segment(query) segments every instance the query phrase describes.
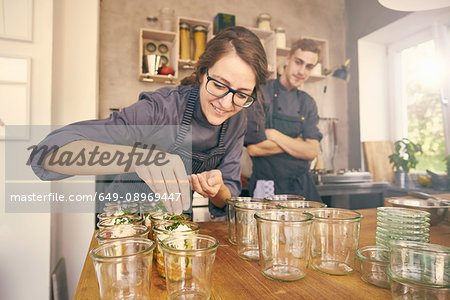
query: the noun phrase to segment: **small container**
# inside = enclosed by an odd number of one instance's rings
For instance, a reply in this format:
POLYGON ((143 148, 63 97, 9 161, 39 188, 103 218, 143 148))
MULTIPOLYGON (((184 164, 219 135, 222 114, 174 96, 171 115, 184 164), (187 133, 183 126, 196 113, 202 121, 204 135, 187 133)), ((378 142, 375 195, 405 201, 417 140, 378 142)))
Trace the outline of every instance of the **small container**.
POLYGON ((358 247, 360 227, 360 222, 362 218, 361 214, 355 211, 343 209, 331 208, 322 208, 308 211, 315 216, 311 237, 311 266, 318 271, 330 275, 347 275, 355 272, 356 252, 358 247))
POLYGON ((156 251, 155 249, 156 257, 156 263, 158 274, 165 279, 164 258, 162 250, 160 246, 161 242, 170 237, 180 237, 185 235, 190 236, 198 234, 200 227, 197 223, 190 222, 186 221, 181 222, 171 220, 173 221, 166 221, 152 226, 152 231, 154 240, 156 244, 156 251), (177 227, 184 225, 182 229, 177 227))
POLYGON ((445 287, 421 284, 397 277, 392 274, 390 268, 388 267, 386 272, 389 277, 390 281, 391 291, 391 295, 393 300, 415 299, 425 299, 448 300, 450 297, 450 287, 445 287))
MULTIPOLYGON (((306 212, 311 209, 322 208, 324 208, 328 206, 324 203, 312 201, 296 200, 283 200, 285 201, 280 201, 276 203, 277 207, 282 208, 293 208, 301 210, 306 212)), ((272 201, 275 202, 277 201, 272 201)))
POLYGON ((259 29, 267 30, 271 30, 271 15, 267 13, 263 13, 259 15, 257 19, 257 25, 259 29))
POLYGON ((168 7, 164 7, 160 9, 159 14, 160 26, 161 24, 161 30, 166 31, 174 31, 173 28, 175 18, 174 17, 174 10, 171 8, 168 7))
POLYGON ((427 285, 445 288, 450 288, 450 248, 440 245, 408 241, 392 241, 390 244, 390 271, 392 276, 398 279, 407 281, 423 285, 427 285))
POLYGON ((269 202, 240 202, 235 204, 236 222, 236 229, 237 251, 238 256, 247 260, 258 261, 260 257, 259 255, 258 238, 256 221, 253 215, 260 210, 269 209, 278 209, 274 205, 269 202))
POLYGON ((232 197, 226 200, 226 201, 228 205, 228 217, 227 221, 228 225, 228 239, 231 244, 236 245, 236 227, 235 216, 236 216, 234 207, 236 203, 243 202, 263 202, 264 200, 260 198, 246 197, 232 197))
POLYGON ((194 45, 195 50, 194 51, 194 61, 198 61, 199 57, 202 55, 205 50, 206 39, 206 35, 208 31, 206 27, 202 25, 197 25, 193 27, 194 45))
POLYGON ((160 246, 164 254, 164 258, 166 274, 166 284, 168 299, 209 299, 211 292, 213 267, 216 253, 219 243, 214 237, 199 234, 192 236, 179 236, 169 238, 161 242, 160 246))
POLYGON ((276 29, 275 27, 275 31, 276 47, 279 48, 286 48, 286 32, 284 28, 282 27, 277 27, 276 29))
POLYGON ((269 201, 282 201, 291 200, 302 201, 306 201, 306 198, 302 196, 298 195, 280 194, 278 195, 273 195, 265 197, 264 200, 269 201))
POLYGON ((139 225, 143 224, 144 220, 138 216, 134 215, 122 215, 124 216, 120 216, 108 219, 103 220, 97 223, 97 226, 100 230, 117 225, 128 224, 132 224, 139 225))
POLYGON ((150 229, 144 225, 135 225, 129 224, 131 225, 118 225, 109 227, 102 230, 97 233, 95 237, 100 245, 106 242, 114 241, 119 239, 132 237, 137 238, 148 238, 149 233, 150 229))
POLYGON ((389 264, 389 248, 381 246, 366 246, 368 247, 363 247, 357 250, 357 256, 359 263, 360 274, 363 281, 369 284, 373 285, 377 287, 388 289, 390 288, 390 283, 388 275, 386 273, 386 269, 389 264))
POLYGON ((103 244, 91 250, 89 254, 94 262, 94 266, 101 299, 150 299, 150 293, 152 269, 152 253, 155 247, 155 243, 149 239, 135 238, 125 238, 103 244))
POLYGON ((263 210, 257 211, 254 215, 257 223, 257 227, 261 270, 264 276, 270 279, 278 281, 298 281, 306 276, 308 269, 310 231, 313 220, 313 215, 294 209, 277 209, 275 210, 263 210))
POLYGON ((190 46, 191 42, 190 33, 190 25, 187 23, 181 23, 179 24, 180 44, 180 59, 183 60, 189 60, 191 59, 190 46))

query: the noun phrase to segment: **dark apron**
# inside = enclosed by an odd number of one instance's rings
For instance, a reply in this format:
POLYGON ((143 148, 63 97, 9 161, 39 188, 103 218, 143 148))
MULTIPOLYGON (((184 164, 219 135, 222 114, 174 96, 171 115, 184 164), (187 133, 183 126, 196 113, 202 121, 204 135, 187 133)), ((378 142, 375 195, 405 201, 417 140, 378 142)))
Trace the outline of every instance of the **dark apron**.
MULTIPOLYGON (((199 89, 196 87, 191 90, 183 116, 181 126, 180 124, 175 142, 168 150, 168 153, 179 155, 185 165, 186 171, 189 175, 193 173, 199 173, 217 168, 223 160, 225 154, 224 137, 228 127, 228 120, 221 125, 218 141, 218 145, 210 151, 206 153, 200 152, 194 152, 188 149, 182 147, 183 142, 188 133, 191 134, 191 126, 192 118, 196 103, 199 97, 199 89)), ((136 173, 126 173, 116 176, 112 184, 106 189, 106 193, 123 195, 130 194, 138 194, 142 193, 147 194, 152 193, 151 189, 139 177, 136 173)), ((218 217, 226 215, 226 208, 218 208, 209 201, 209 210, 213 217, 218 217)), ((191 205, 189 210, 184 212, 192 215, 192 195, 191 197, 191 205)), ((97 207, 97 211, 102 211, 102 208, 97 207)))
MULTIPOLYGON (((253 165, 253 173, 250 181, 249 188, 252 195, 255 188, 257 180, 274 180, 275 194, 292 194, 304 196, 308 200, 322 202, 315 185, 309 170, 310 165, 309 161, 295 158, 287 153, 276 154, 276 155, 260 157, 252 157, 253 165)), ((266 128, 273 128, 293 138, 297 138, 303 134, 303 126, 305 118, 303 111, 303 106, 304 102, 301 98, 300 92, 297 91, 298 98, 301 102, 297 116, 289 116, 279 113, 278 97, 280 89, 279 77, 274 84, 273 104, 266 116, 266 128)))

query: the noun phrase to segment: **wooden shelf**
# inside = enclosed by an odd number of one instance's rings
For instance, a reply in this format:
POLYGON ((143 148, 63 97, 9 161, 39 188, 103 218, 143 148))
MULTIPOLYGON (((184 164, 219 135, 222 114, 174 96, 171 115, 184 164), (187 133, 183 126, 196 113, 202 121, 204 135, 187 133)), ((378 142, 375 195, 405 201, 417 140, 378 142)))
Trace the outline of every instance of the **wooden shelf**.
POLYGON ((154 82, 170 84, 176 84, 178 73, 178 42, 177 33, 175 32, 164 31, 152 29, 140 28, 139 45, 139 81, 154 82), (168 75, 152 74, 148 70, 148 68, 145 57, 152 54, 165 56, 168 61, 167 65, 171 67, 175 71, 174 75, 168 75), (154 50, 149 50, 148 43, 152 43, 156 46, 154 50), (162 48, 160 48, 160 45, 166 45, 166 51, 162 48))

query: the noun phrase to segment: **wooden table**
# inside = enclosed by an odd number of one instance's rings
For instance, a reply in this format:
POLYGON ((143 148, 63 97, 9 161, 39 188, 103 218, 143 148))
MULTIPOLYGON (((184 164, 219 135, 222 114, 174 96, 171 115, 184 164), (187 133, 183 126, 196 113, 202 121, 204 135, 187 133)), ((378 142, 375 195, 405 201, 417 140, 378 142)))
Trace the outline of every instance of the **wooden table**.
MULTIPOLYGON (((259 269, 258 262, 252 262, 241 259, 237 256, 236 247, 228 242, 227 222, 210 222, 208 223, 199 223, 201 227, 200 233, 216 237, 220 243, 217 253, 214 268, 211 299, 281 299, 285 300, 296 299, 390 299, 390 291, 372 286, 363 282, 358 272, 345 276, 334 276, 326 275, 310 269, 306 277, 300 281, 284 283, 270 280, 263 276, 259 269)), ((87 255, 76 292, 75 299, 86 300, 92 300, 99 299, 99 293, 92 259, 87 255)), ((357 210, 364 215, 361 226, 359 246, 361 247, 375 244, 376 215, 376 209, 357 210)), ((450 224, 444 223, 431 227, 431 243, 450 246, 450 224)), ((165 280, 157 275, 155 264, 153 270, 151 294, 154 299, 167 299, 165 280)), ((98 244, 93 236, 90 246, 90 250, 98 244)))

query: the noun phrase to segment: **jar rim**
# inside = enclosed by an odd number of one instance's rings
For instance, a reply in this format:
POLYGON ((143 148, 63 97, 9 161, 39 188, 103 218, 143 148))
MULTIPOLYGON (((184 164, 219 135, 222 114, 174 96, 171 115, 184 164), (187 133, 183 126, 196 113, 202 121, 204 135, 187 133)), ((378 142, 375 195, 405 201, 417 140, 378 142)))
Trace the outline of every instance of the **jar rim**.
POLYGON ((128 238, 123 238, 113 241, 105 243, 96 247, 91 250, 89 254, 91 258, 95 261, 102 262, 107 262, 115 260, 119 260, 124 259, 135 256, 148 253, 154 250, 156 246, 154 241, 150 240, 147 238, 141 238, 132 237, 128 238), (144 249, 136 252, 124 255, 110 256, 106 256, 98 254, 99 251, 109 248, 117 244, 126 244, 133 243, 137 242, 147 245, 144 249))
POLYGON ((196 234, 194 235, 183 235, 179 236, 169 237, 165 239, 159 243, 163 251, 170 253, 185 254, 185 255, 194 256, 203 253, 208 252, 215 251, 219 245, 219 241, 215 238, 211 236, 202 234, 196 234), (169 246, 168 243, 178 240, 183 239, 189 239, 187 238, 194 239, 201 239, 211 241, 212 245, 208 247, 200 249, 177 249, 169 246))

